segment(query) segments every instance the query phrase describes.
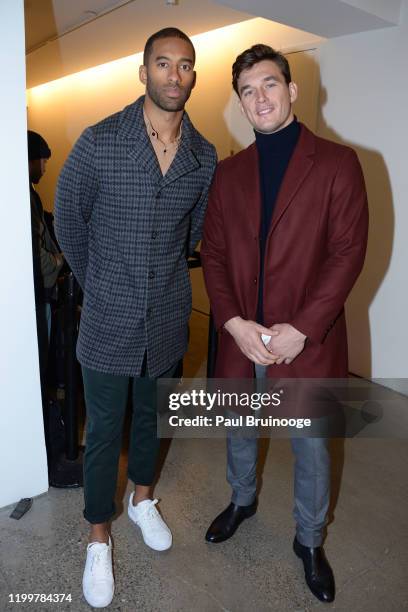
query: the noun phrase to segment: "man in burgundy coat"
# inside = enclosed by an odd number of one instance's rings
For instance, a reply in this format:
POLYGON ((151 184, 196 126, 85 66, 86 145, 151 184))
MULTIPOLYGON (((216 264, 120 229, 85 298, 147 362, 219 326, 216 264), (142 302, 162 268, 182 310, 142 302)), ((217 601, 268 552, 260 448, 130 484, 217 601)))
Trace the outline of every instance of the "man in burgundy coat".
MULTIPOLYGON (((265 45, 255 45, 238 56, 233 66, 233 83, 242 111, 254 129, 256 141, 245 150, 219 163, 209 200, 201 252, 205 279, 219 339, 215 376, 219 378, 341 378, 348 376, 347 343, 344 304, 362 268, 366 251, 368 216, 365 186, 358 158, 352 149, 317 137, 294 117, 292 106, 297 97, 297 85, 292 82, 287 58, 265 45)), ((323 602, 333 601, 335 594, 333 574, 322 547, 329 502, 329 476, 330 462, 327 438, 297 437, 290 440, 295 457, 294 514, 296 525, 294 551, 303 561, 306 581, 313 594, 323 602)), ((232 502, 212 523, 206 535, 208 542, 221 542, 232 536, 242 521, 257 512, 256 479, 257 439, 228 436, 227 478, 232 488, 232 502)))

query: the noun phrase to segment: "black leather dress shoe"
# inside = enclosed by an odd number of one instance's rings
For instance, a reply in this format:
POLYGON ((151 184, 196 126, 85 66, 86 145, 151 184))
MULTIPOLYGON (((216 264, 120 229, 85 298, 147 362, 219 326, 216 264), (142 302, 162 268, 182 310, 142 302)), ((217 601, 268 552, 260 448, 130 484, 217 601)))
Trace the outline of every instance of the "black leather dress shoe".
POLYGON ((230 538, 235 532, 241 523, 246 519, 254 515, 257 509, 257 499, 249 506, 239 506, 232 503, 220 514, 214 519, 207 532, 205 538, 207 542, 216 543, 222 542, 230 538))
POLYGON ((335 597, 335 586, 333 572, 326 558, 322 547, 306 547, 299 543, 295 536, 293 547, 295 553, 303 562, 306 582, 312 593, 322 602, 332 602, 335 597))

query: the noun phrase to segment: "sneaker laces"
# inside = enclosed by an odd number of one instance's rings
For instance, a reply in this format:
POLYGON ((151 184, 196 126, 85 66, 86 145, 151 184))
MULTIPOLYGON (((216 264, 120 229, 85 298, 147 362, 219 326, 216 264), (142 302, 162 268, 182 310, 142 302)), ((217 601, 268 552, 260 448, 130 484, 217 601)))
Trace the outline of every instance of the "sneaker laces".
POLYGON ((142 518, 148 520, 150 524, 156 522, 158 518, 161 519, 160 515, 158 511, 155 507, 159 500, 158 499, 154 499, 146 508, 142 514, 142 518))
POLYGON ((98 580, 105 580, 107 571, 110 575, 111 569, 111 564, 109 558, 109 548, 107 549, 98 547, 97 551, 93 551, 90 571, 93 576, 98 580))

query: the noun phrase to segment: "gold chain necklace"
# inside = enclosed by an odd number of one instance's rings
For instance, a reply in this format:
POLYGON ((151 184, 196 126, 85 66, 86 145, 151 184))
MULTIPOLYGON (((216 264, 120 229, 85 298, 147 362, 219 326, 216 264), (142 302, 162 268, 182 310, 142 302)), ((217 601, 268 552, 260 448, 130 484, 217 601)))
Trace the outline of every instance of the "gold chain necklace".
POLYGON ((181 137, 181 130, 179 127, 179 133, 177 137, 173 140, 168 143, 165 143, 161 138, 157 130, 155 129, 146 113, 145 114, 149 124, 149 128, 152 128, 149 131, 152 137, 156 138, 163 146, 163 154, 166 154, 168 150, 168 147, 171 146, 175 145, 177 150, 179 145, 181 137))

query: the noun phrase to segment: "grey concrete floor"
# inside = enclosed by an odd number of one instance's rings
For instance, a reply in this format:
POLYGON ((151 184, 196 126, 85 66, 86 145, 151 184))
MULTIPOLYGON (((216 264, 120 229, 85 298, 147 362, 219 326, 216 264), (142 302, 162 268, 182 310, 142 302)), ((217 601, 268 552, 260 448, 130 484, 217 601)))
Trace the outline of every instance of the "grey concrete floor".
MULTIPOLYGON (((204 542, 204 534, 210 522, 229 502, 230 491, 225 480, 225 442, 221 440, 177 439, 169 446, 155 494, 161 499, 160 508, 173 533, 174 541, 172 549, 163 553, 154 552, 145 546, 137 529, 127 518, 126 507, 130 487, 126 477, 126 443, 121 459, 117 496, 118 514, 112 525, 116 594, 109 609, 124 612, 267 612, 306 611, 316 609, 359 612, 399 612, 408 608, 408 441, 387 439, 332 440, 332 505, 325 549, 336 576, 337 594, 334 604, 322 604, 311 595, 304 583, 301 563, 291 550, 294 531, 292 515, 292 458, 289 440, 261 441, 261 485, 258 514, 243 523, 233 538, 223 544, 211 545, 204 542)), ((35 499, 31 509, 19 522, 9 518, 10 508, 0 509, 0 612, 23 609, 36 611, 51 610, 80 612, 90 609, 83 598, 81 584, 87 537, 87 526, 82 516, 82 490, 49 489, 48 493, 35 499), (63 593, 72 595, 72 603, 9 604, 9 593, 63 593)), ((202 375, 203 369, 193 337, 194 367, 187 366, 186 376, 202 375)), ((201 338, 205 340, 207 332, 201 327, 201 338)))
MULTIPOLYGON (((321 604, 310 595, 303 581, 301 564, 291 551, 293 524, 291 515, 292 495, 292 459, 288 440, 271 440, 265 462, 258 514, 244 523, 230 541, 216 545, 205 544, 204 533, 211 520, 228 502, 229 493, 225 478, 225 446, 223 440, 173 440, 155 492, 161 500, 160 507, 173 532, 175 545, 166 553, 157 553, 145 547, 136 527, 130 523, 124 510, 130 488, 120 495, 118 516, 113 523, 116 595, 108 610, 182 612, 193 610, 201 612, 298 611, 327 608, 344 611, 390 612, 408 609, 408 553, 407 482, 408 444, 403 441, 356 439, 340 443, 333 444, 334 478, 342 471, 341 484, 325 547, 336 576, 337 594, 335 602, 329 605, 321 604)), ((35 500, 32 508, 19 522, 9 518, 10 509, 0 510, 0 610, 90 610, 81 594, 81 581, 87 536, 86 522, 81 518, 82 490, 51 490, 35 500), (71 593, 72 604, 7 604, 9 593, 71 593)), ((121 483, 125 480, 124 464, 121 468, 121 483)))

